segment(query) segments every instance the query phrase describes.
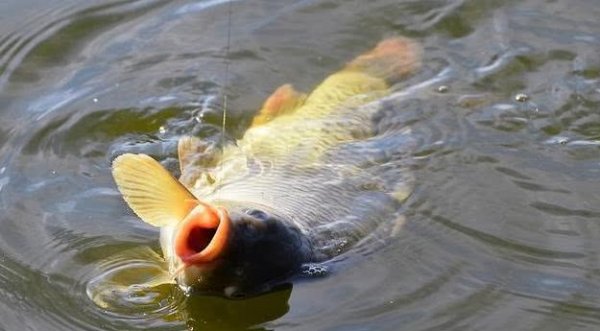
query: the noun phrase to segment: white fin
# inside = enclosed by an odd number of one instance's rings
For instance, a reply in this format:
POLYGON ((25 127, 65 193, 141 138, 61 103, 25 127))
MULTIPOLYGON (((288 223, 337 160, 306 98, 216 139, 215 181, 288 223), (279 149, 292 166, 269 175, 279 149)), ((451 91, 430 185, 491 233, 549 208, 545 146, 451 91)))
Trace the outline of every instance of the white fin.
POLYGON ((190 202, 198 200, 158 162, 146 154, 124 154, 114 160, 112 166, 112 174, 119 190, 130 207, 143 221, 151 225, 159 227, 178 223, 186 216, 195 205, 190 202))

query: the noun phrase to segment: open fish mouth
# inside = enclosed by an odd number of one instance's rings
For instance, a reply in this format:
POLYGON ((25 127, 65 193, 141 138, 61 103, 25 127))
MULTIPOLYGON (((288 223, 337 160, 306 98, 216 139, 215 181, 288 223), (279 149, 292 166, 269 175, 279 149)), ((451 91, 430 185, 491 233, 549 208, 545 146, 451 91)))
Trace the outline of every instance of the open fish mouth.
POLYGON ((174 246, 176 255, 183 261, 185 265, 205 264, 216 260, 226 251, 228 244, 231 231, 231 221, 227 212, 224 208, 211 206, 198 200, 198 204, 180 224, 174 238, 174 246))

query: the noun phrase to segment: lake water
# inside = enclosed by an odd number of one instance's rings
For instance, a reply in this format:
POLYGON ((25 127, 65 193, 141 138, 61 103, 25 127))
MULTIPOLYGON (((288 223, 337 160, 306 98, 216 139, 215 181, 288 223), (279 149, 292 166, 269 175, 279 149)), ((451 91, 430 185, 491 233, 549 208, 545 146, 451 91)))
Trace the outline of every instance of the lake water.
POLYGON ((173 1, 5 0, 0 3, 0 330, 557 330, 600 330, 600 47, 600 7, 596 0, 512 1, 485 0, 377 1, 305 0, 173 1), (157 231, 138 220, 126 207, 111 180, 110 161, 124 152, 144 152, 176 168, 175 150, 178 136, 191 133, 208 139, 221 135, 222 95, 228 94, 227 134, 239 138, 264 99, 280 84, 291 83, 306 91, 344 63, 388 36, 410 36, 424 45, 423 70, 399 86, 403 96, 382 108, 377 127, 410 127, 416 145, 405 158, 415 178, 415 190, 401 208, 406 222, 395 238, 370 254, 349 254, 324 278, 300 281, 265 295, 239 301, 204 295, 186 297, 173 285, 148 291, 117 287, 99 293, 98 285, 114 277, 132 282, 141 281, 156 268, 157 231), (231 48, 227 55, 229 9, 231 13, 231 48), (229 59, 229 86, 225 86, 225 58, 229 59))

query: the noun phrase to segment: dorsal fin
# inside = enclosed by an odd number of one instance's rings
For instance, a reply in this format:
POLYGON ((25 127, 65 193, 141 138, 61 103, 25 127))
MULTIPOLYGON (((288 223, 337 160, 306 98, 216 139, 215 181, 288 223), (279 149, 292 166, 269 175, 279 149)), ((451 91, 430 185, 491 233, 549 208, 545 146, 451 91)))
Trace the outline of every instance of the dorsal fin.
POLYGON ((420 44, 410 39, 402 37, 392 37, 379 42, 375 48, 357 57, 348 64, 344 70, 354 70, 364 72, 372 76, 386 80, 389 84, 393 84, 398 80, 406 76, 415 72, 421 65, 422 50, 420 44))
POLYGON ((292 112, 303 104, 306 98, 306 94, 296 91, 291 84, 285 84, 276 89, 269 98, 267 98, 258 114, 253 119, 251 127, 257 126, 268 122, 274 118, 280 115, 292 112))
POLYGON ((336 109, 351 108, 355 105, 364 104, 382 97, 388 93, 391 86, 403 78, 415 72, 421 66, 421 47, 417 42, 407 38, 399 37, 394 37, 379 42, 376 47, 352 60, 341 70, 329 76, 312 91, 305 102, 307 106, 303 111, 310 111, 312 115, 324 115, 336 109), (311 108, 307 105, 319 105, 311 108))
POLYGON ((119 190, 130 207, 144 222, 157 227, 175 224, 182 220, 190 211, 194 204, 189 201, 198 200, 158 162, 146 154, 123 154, 114 160, 112 166, 112 174, 119 190))

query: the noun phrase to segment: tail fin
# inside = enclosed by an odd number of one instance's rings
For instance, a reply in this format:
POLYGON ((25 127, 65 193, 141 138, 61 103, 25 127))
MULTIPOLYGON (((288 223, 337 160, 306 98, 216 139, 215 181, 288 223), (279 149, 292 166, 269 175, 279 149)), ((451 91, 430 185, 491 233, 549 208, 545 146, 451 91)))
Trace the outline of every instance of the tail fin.
POLYGON ((407 38, 401 37, 396 37, 382 40, 375 48, 368 52, 357 57, 346 66, 346 70, 351 70, 362 71, 372 76, 383 79, 391 84, 412 73, 420 68, 422 51, 421 47, 417 42, 407 38))

